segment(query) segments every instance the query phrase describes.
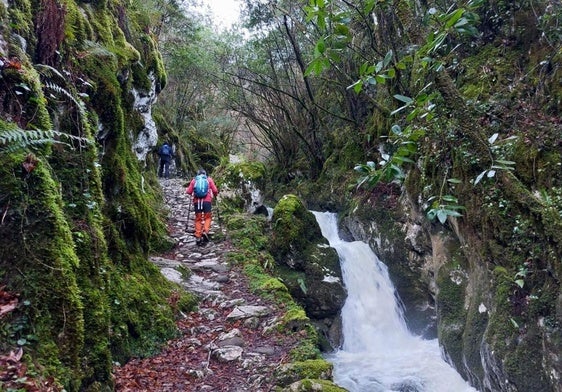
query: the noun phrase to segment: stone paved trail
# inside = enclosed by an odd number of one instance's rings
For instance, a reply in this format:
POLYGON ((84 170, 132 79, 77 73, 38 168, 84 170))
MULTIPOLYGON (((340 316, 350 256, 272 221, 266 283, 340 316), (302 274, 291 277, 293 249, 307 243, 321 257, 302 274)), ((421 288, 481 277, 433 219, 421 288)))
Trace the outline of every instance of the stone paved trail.
POLYGON ((150 258, 167 278, 177 282, 201 298, 198 309, 178 322, 182 336, 176 340, 170 341, 159 355, 145 359, 134 359, 125 365, 115 369, 116 391, 185 391, 264 392, 273 390, 273 373, 286 361, 288 351, 297 344, 296 338, 279 334, 275 327, 282 312, 275 305, 266 302, 249 291, 246 279, 238 268, 227 263, 226 254, 231 248, 227 238, 220 224, 215 208, 210 242, 204 246, 196 246, 193 234, 193 211, 188 215, 190 198, 185 193, 185 180, 171 179, 160 181, 170 210, 169 229, 178 245, 168 254, 150 258), (180 264, 193 272, 188 280, 184 280, 177 268, 180 264))

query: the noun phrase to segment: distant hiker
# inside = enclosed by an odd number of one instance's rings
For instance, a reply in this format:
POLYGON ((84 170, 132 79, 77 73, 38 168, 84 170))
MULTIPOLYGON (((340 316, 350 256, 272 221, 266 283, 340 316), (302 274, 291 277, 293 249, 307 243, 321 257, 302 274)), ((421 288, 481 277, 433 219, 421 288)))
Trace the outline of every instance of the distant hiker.
POLYGON ((197 245, 201 245, 205 242, 209 242, 209 231, 211 226, 212 214, 212 199, 217 196, 219 192, 212 178, 207 176, 206 171, 202 169, 199 169, 196 176, 191 181, 186 190, 186 194, 193 195, 193 202, 195 214, 195 235, 197 245))
POLYGON ((164 176, 167 180, 169 177, 169 166, 173 156, 173 151, 169 144, 166 141, 160 148, 158 152, 160 159, 159 164, 158 177, 164 176))

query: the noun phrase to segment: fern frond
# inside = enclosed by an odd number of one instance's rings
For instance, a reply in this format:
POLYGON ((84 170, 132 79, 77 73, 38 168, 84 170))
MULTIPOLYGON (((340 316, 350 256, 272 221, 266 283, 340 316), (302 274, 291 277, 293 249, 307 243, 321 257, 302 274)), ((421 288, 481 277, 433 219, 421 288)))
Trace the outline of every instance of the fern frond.
POLYGON ((74 97, 69 91, 58 85, 48 81, 43 85, 47 88, 59 94, 64 96, 72 101, 77 107, 82 118, 85 118, 86 114, 86 110, 85 105, 83 101, 79 99, 74 97))
POLYGON ((72 101, 77 107, 82 118, 86 118, 86 106, 76 93, 70 90, 65 89, 62 85, 69 84, 63 74, 53 67, 45 64, 36 64, 35 67, 44 77, 51 79, 44 82, 45 88, 49 89, 60 95, 65 97, 72 101), (55 82, 58 78, 57 84, 55 82))
POLYGON ((44 64, 35 64, 34 66, 37 70, 39 72, 47 77, 51 77, 54 75, 61 79, 61 81, 66 81, 65 77, 55 68, 51 66, 44 64))
POLYGON ((69 146, 71 145, 54 138, 64 138, 87 144, 93 144, 93 141, 88 139, 57 131, 51 130, 24 130, 16 126, 12 127, 14 128, 0 130, 0 154, 5 154, 21 150, 52 144, 61 144, 69 146))
MULTIPOLYGON (((52 132, 54 136, 66 138, 67 139, 76 141, 80 143, 84 143, 86 144, 93 145, 94 143, 93 141, 87 138, 73 135, 71 134, 66 133, 57 131, 49 131, 52 132)), ((57 140, 57 143, 67 144, 68 143, 64 143, 57 140)))

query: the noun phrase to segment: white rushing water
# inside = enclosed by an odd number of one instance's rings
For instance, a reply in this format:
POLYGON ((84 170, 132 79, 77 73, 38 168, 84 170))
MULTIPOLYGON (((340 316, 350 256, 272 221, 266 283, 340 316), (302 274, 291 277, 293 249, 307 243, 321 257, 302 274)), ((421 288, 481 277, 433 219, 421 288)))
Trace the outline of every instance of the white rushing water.
POLYGON ((348 294, 342 313, 344 343, 342 348, 326 357, 334 366, 334 382, 352 392, 476 392, 450 365, 443 360, 437 340, 425 340, 411 334, 407 328, 385 265, 381 262, 366 243, 360 241, 346 242, 338 237, 336 214, 324 212, 314 212, 323 234, 339 254, 344 283, 348 294))

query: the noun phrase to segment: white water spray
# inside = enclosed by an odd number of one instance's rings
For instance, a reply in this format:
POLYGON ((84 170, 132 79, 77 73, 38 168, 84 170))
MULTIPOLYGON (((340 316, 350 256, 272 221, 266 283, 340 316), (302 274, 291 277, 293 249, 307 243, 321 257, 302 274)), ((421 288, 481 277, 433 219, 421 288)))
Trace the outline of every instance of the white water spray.
POLYGON ((386 266, 381 262, 366 243, 360 241, 346 242, 339 238, 335 213, 314 212, 323 234, 339 254, 344 283, 348 294, 342 313, 344 343, 341 349, 326 357, 334 366, 334 382, 351 392, 476 392, 452 367, 443 360, 437 340, 425 340, 411 334, 408 330, 401 310, 395 296, 395 290, 389 278, 386 266))

